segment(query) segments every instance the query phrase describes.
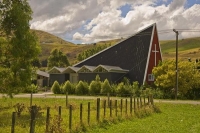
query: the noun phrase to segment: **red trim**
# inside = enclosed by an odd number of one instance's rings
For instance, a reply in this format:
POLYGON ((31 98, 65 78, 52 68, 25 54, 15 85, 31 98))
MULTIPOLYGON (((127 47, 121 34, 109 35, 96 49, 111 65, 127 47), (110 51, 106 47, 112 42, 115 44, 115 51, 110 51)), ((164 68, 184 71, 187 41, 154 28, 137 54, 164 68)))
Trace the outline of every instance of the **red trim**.
POLYGON ((147 70, 146 78, 146 82, 149 84, 151 84, 155 81, 148 81, 148 75, 151 74, 152 74, 152 70, 155 66, 155 52, 152 51, 155 51, 155 45, 156 47, 156 51, 159 51, 157 52, 156 53, 156 66, 158 65, 159 61, 162 61, 161 53, 160 48, 158 37, 156 26, 155 27, 153 38, 153 40, 151 45, 153 46, 151 46, 150 55, 149 62, 147 70))

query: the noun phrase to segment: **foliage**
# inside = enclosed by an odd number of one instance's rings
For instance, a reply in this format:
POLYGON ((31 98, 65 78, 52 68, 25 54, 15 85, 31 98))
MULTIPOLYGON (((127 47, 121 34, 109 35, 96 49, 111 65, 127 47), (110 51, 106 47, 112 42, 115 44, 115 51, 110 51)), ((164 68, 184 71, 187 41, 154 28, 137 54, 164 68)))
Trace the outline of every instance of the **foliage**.
MULTIPOLYGON (((156 86, 160 88, 164 93, 164 98, 171 98, 174 96, 175 88, 175 81, 176 76, 175 67, 175 61, 173 60, 168 60, 163 62, 158 65, 160 66, 154 68, 153 71, 156 81, 154 82, 156 86)), ((179 97, 184 97, 190 90, 195 89, 200 89, 200 73, 196 70, 193 62, 183 61, 179 61, 178 64, 178 70, 179 68, 178 75, 178 89, 179 97)))
POLYGON ((25 107, 26 106, 22 103, 18 103, 13 106, 16 112, 18 117, 20 117, 22 112, 24 111, 25 107))
POLYGON ((75 93, 75 89, 72 84, 71 84, 69 80, 67 81, 66 81, 63 87, 63 88, 64 95, 67 91, 68 93, 69 94, 74 94, 75 93))
POLYGON ((62 120, 61 116, 57 115, 55 115, 51 121, 50 124, 50 128, 51 132, 60 133, 64 132, 64 128, 63 130, 62 127, 59 125, 62 123, 63 119, 62 120))
POLYGON ((25 88, 23 92, 26 93, 32 93, 30 92, 34 93, 37 93, 38 91, 38 86, 37 86, 33 84, 31 84, 31 85, 25 88))
POLYGON ((31 85, 32 65, 32 61, 39 55, 40 49, 37 38, 35 34, 35 33, 30 31, 29 22, 32 18, 31 17, 32 11, 27 1, 28 0, 2 0, 4 1, 0 1, 0 29, 1 33, 0 34, 6 39, 0 39, 0 46, 1 50, 0 55, 0 68, 1 78, 0 80, 2 83, 0 88, 1 92, 5 93, 12 97, 12 94, 20 92, 25 88, 30 85, 31 85))
POLYGON ((131 85, 126 85, 122 82, 118 84, 116 91, 119 96, 129 96, 133 94, 133 90, 131 85))
POLYGON ((88 94, 89 90, 88 87, 88 83, 87 82, 79 81, 80 82, 76 85, 75 94, 80 95, 84 95, 88 94))
POLYGON ((58 67, 65 67, 70 65, 70 64, 66 55, 63 54, 63 52, 57 49, 54 49, 50 54, 50 56, 48 58, 48 62, 47 66, 48 64, 48 69, 49 69, 55 66, 58 67))
MULTIPOLYGON (((43 113, 45 112, 41 112, 42 110, 41 106, 35 105, 33 106, 35 106, 34 111, 34 116, 36 117, 40 117, 42 114, 43 113)), ((33 107, 28 107, 28 111, 30 115, 31 114, 32 108, 33 107)))
POLYGON ((136 94, 134 95, 138 97, 141 96, 142 92, 142 87, 139 87, 139 83, 140 82, 137 81, 133 82, 132 88, 133 86, 133 93, 136 94))
POLYGON ((90 84, 89 89, 90 94, 95 95, 96 95, 100 94, 101 90, 101 83, 99 75, 96 75, 95 81, 94 79, 90 84))
POLYGON ((109 79, 105 79, 103 83, 102 84, 101 93, 105 94, 110 93, 112 93, 112 88, 108 80, 109 79))
POLYGON ((61 94, 61 89, 59 84, 58 81, 55 81, 52 87, 51 86, 51 91, 55 94, 61 94))

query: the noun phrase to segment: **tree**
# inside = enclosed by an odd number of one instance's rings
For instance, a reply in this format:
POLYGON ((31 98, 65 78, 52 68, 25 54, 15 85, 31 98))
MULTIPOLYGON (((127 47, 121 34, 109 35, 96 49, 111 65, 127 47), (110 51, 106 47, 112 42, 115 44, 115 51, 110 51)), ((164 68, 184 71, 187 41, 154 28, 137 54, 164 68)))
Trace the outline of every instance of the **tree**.
POLYGON ((96 75, 95 81, 94 79, 90 84, 89 88, 90 94, 95 95, 96 95, 100 94, 101 90, 101 83, 99 75, 96 75))
POLYGON ((112 87, 111 87, 109 82, 108 79, 105 79, 103 83, 102 84, 101 93, 105 94, 110 93, 112 93, 112 87))
POLYGON ((32 11, 27 1, 28 0, 4 0, 0 2, 0 34, 1 38, 0 45, 1 50, 0 55, 0 81, 1 83, 0 90, 2 93, 6 93, 12 97, 12 93, 17 93, 24 90, 27 87, 31 85, 32 65, 32 61, 38 56, 40 52, 40 48, 38 44, 38 39, 34 32, 30 31, 29 22, 31 19, 32 11))
POLYGON ((59 49, 54 49, 51 53, 49 57, 48 58, 48 67, 49 69, 55 66, 60 67, 65 67, 70 65, 70 64, 66 55, 63 54, 62 51, 58 50, 59 49))
MULTIPOLYGON (((159 64, 159 66, 154 68, 153 71, 153 73, 155 77, 155 85, 163 90, 165 94, 165 97, 172 97, 174 94, 176 73, 175 70, 175 61, 173 60, 168 60, 159 64)), ((195 69, 194 62, 183 61, 179 61, 178 64, 178 70, 179 68, 178 75, 178 91, 179 95, 183 96, 183 95, 187 94, 188 91, 194 88, 198 88, 200 87, 199 83, 200 77, 200 73, 195 69)))

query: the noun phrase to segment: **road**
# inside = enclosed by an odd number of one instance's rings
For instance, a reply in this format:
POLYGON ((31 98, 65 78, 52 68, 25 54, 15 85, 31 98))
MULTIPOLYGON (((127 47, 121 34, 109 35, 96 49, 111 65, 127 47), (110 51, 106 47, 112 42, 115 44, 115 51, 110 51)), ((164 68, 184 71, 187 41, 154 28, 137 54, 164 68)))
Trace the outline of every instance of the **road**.
MULTIPOLYGON (((182 104, 191 104, 200 105, 200 101, 194 100, 171 100, 159 99, 155 99, 154 102, 159 103, 157 102, 162 103, 167 103, 182 104)), ((62 95, 53 95, 53 93, 51 92, 45 92, 43 93, 39 93, 33 94, 33 99, 34 97, 37 98, 66 98, 66 96, 62 95)), ((81 96, 69 95, 68 98, 71 99, 87 99, 89 100, 94 99, 94 101, 97 97, 101 98, 106 99, 108 98, 105 96, 81 96)), ((31 94, 18 94, 13 97, 22 98, 30 98, 31 94)), ((109 97, 112 99, 122 99, 119 97, 109 97)), ((1 94, 0 93, 0 98, 5 97, 5 95, 1 94)), ((128 100, 130 99, 128 98, 127 98, 128 100)))

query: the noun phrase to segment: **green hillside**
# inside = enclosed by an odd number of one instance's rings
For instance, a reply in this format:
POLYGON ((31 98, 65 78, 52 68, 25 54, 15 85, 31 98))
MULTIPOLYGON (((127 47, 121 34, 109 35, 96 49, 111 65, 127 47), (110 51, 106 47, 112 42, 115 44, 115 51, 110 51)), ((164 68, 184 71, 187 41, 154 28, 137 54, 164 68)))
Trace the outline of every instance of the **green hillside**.
MULTIPOLYGON (((119 42, 121 40, 119 39, 105 41, 101 41, 95 44, 80 44, 78 45, 64 40, 58 37, 43 31, 35 30, 33 30, 37 35, 39 39, 39 41, 41 45, 41 53, 39 56, 40 61, 42 61, 47 60, 47 59, 49 56, 51 51, 56 48, 61 50, 63 53, 67 55, 69 60, 71 64, 74 64, 78 62, 76 57, 81 53, 86 50, 97 47, 97 46, 101 45, 105 45, 105 44, 109 45, 113 45, 119 42)), ((186 60, 189 58, 191 58, 193 60, 198 59, 196 58, 200 59, 200 37, 195 37, 197 38, 191 38, 179 40, 179 59, 183 59, 186 60)), ((168 40, 166 41, 160 41, 163 59, 175 59, 175 40, 168 40)))
MULTIPOLYGON (((178 54, 180 59, 187 60, 189 58, 193 59, 194 61, 196 58, 200 59, 200 37, 195 37, 197 38, 191 38, 183 39, 178 41, 178 54)), ((167 59, 172 59, 174 58, 175 60, 175 55, 176 41, 174 40, 171 40, 167 41, 160 41, 161 46, 162 54, 164 60, 167 59)))

